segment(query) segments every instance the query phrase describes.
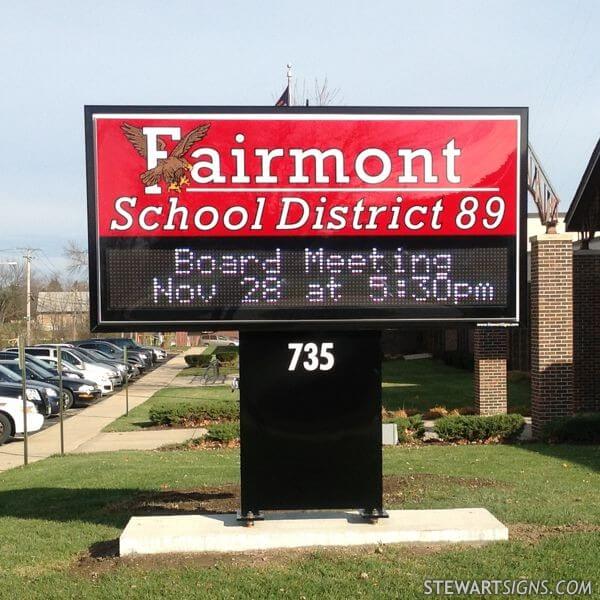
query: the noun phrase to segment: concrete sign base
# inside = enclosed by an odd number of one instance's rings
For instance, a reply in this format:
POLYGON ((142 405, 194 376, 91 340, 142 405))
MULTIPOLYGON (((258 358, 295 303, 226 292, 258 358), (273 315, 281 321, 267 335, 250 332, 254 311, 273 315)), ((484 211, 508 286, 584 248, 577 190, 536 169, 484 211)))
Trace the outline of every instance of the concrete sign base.
POLYGON ((508 529, 484 508, 463 508, 436 510, 390 510, 388 518, 379 520, 376 524, 365 523, 357 512, 289 512, 267 513, 264 520, 251 527, 241 526, 234 514, 183 515, 132 517, 120 538, 120 556, 169 553, 214 552, 235 552, 318 546, 326 547, 405 543, 433 543, 488 542, 508 539, 508 529))

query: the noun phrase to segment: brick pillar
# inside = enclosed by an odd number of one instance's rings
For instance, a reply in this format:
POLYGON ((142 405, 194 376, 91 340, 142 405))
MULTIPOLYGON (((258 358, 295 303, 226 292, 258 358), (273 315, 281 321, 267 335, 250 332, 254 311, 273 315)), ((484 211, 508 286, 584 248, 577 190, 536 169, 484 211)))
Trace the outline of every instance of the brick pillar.
POLYGON ((476 327, 474 337, 474 355, 475 363, 474 370, 475 406, 479 414, 484 415, 507 413, 507 356, 508 346, 507 341, 508 337, 506 328, 500 327, 476 327))
POLYGON ((567 234, 545 234, 531 238, 531 382, 532 428, 534 437, 539 437, 545 423, 554 418, 572 414, 573 408, 573 279, 572 274, 573 256, 572 241, 567 234))
POLYGON ((573 350, 574 372, 574 412, 587 412, 600 411, 600 250, 581 250, 574 253, 573 258, 573 325, 574 345, 573 350))

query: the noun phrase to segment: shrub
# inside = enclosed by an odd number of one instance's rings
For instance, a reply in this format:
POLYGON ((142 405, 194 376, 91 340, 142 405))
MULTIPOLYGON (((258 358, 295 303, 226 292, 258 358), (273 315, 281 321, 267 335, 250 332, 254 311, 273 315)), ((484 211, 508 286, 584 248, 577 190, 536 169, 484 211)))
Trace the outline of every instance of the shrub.
POLYGON ((596 444, 600 443, 600 413, 595 413, 581 414, 553 420, 546 424, 543 430, 543 439, 552 443, 569 443, 596 444))
POLYGON ((448 415, 448 410, 443 406, 434 406, 426 411, 424 415, 424 419, 438 419, 448 415))
POLYGON ((238 420, 234 422, 224 423, 209 426, 205 439, 216 442, 227 443, 239 439, 240 435, 240 425, 238 420))
POLYGON ((478 413, 477 409, 475 407, 471 406, 464 406, 466 407, 461 407, 457 409, 459 414, 462 415, 477 415, 478 413))
POLYGON ((415 415, 410 417, 400 416, 388 418, 384 418, 384 423, 395 423, 397 426, 399 443, 404 443, 412 441, 423 436, 425 431, 425 427, 421 415, 415 415))
POLYGON ((443 441, 465 440, 470 441, 485 441, 491 439, 506 440, 520 433, 525 423, 524 418, 517 414, 488 416, 447 416, 435 421, 435 431, 443 441))
POLYGON ((425 426, 423 418, 420 414, 416 414, 409 417, 409 421, 412 429, 415 433, 415 435, 419 438, 423 437, 425 430, 425 426))
POLYGON ((224 363, 236 363, 239 357, 239 353, 228 348, 227 350, 222 349, 215 352, 216 355, 219 360, 224 363))
POLYGON ((231 421, 239 419, 239 407, 237 402, 231 402, 223 400, 206 400, 196 403, 185 402, 167 403, 162 403, 154 405, 149 412, 149 417, 151 422, 156 425, 167 425, 169 426, 187 423, 194 423, 210 421, 231 421))
POLYGON ((186 364, 190 367, 207 367, 211 358, 211 355, 205 354, 189 354, 184 357, 186 364))

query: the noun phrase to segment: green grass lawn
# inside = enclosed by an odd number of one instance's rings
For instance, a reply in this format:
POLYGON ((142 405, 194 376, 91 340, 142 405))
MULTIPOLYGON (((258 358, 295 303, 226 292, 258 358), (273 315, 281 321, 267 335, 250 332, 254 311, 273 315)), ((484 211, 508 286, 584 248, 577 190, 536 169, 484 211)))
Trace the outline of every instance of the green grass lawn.
POLYGON ((88 558, 120 535, 131 514, 126 505, 144 493, 166 494, 178 491, 238 482, 239 456, 237 451, 122 452, 53 458, 0 474, 0 599, 8 598, 134 598, 359 598, 423 598, 423 580, 436 578, 469 579, 582 579, 594 581, 596 597, 600 594, 600 502, 600 448, 534 445, 508 446, 477 446, 389 448, 384 451, 384 473, 402 480, 402 492, 386 499, 387 508, 432 508, 484 506, 509 526, 512 540, 483 546, 393 547, 341 550, 311 550, 237 556, 188 557, 144 559, 88 558))
POLYGON ((206 399, 222 399, 232 401, 239 398, 239 391, 232 392, 231 388, 228 384, 223 386, 191 387, 172 387, 164 388, 155 393, 150 399, 130 411, 128 416, 123 416, 114 421, 104 428, 104 431, 110 432, 133 431, 143 429, 153 425, 149 418, 149 412, 152 407, 158 403, 162 403, 166 401, 184 401, 193 404, 206 399))
MULTIPOLYGON (((384 361, 383 366, 383 386, 382 393, 384 406, 390 410, 403 409, 415 409, 422 412, 433 406, 442 405, 449 409, 474 405, 473 372, 446 365, 441 361, 430 359, 409 361, 401 360, 384 361)), ((510 374, 508 386, 508 399, 509 411, 528 415, 530 410, 529 389, 529 381, 522 376, 510 374)))

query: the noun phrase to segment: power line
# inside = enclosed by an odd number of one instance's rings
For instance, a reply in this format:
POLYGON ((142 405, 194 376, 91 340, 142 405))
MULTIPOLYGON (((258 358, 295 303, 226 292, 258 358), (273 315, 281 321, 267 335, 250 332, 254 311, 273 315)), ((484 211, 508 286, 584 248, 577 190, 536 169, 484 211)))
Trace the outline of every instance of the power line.
POLYGON ((41 250, 42 256, 48 266, 52 272, 58 274, 60 273, 60 268, 59 270, 50 259, 47 254, 44 250, 41 250))

